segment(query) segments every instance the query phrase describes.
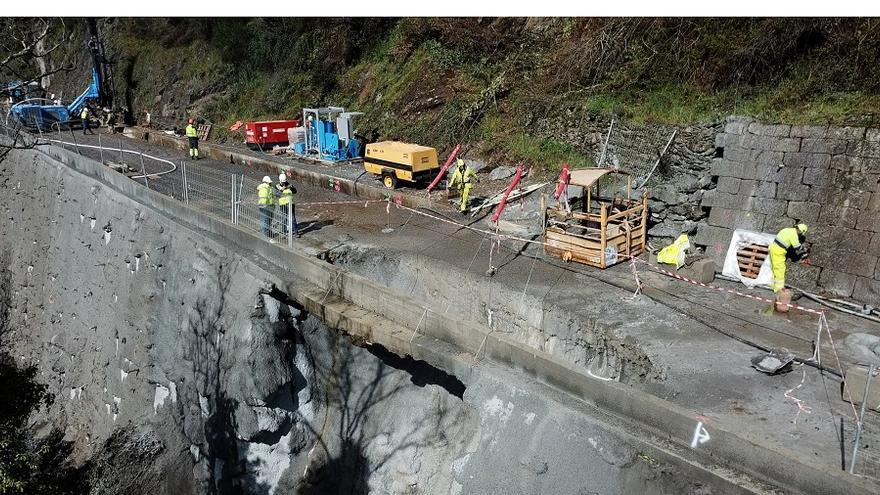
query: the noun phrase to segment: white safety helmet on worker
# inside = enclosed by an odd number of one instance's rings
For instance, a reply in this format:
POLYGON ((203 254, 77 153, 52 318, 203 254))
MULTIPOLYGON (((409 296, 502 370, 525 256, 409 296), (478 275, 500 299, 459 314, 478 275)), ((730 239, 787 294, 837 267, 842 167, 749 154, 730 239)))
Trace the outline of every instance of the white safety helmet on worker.
POLYGON ((806 224, 800 223, 801 224, 797 224, 797 230, 800 234, 804 234, 805 235, 808 231, 808 227, 806 224))
POLYGON ((280 182, 286 182, 287 180, 286 174, 282 173, 278 176, 279 183, 280 182))
POLYGON ((272 181, 270 177, 268 176, 264 176, 262 180, 262 182, 267 183, 271 183, 272 181))

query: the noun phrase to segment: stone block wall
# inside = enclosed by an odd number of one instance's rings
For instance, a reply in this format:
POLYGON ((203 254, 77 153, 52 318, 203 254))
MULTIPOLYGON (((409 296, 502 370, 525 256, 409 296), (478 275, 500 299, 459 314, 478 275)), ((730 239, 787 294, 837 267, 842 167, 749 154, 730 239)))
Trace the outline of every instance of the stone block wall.
POLYGON ((880 306, 880 145, 880 129, 853 127, 805 126, 761 123, 749 118, 730 117, 715 141, 717 151, 709 172, 717 187, 703 192, 700 207, 710 215, 697 226, 694 243, 705 247, 708 254, 721 266, 734 229, 740 228, 771 233, 800 221, 809 224, 812 266, 790 264, 787 282, 803 289, 823 291, 880 306))

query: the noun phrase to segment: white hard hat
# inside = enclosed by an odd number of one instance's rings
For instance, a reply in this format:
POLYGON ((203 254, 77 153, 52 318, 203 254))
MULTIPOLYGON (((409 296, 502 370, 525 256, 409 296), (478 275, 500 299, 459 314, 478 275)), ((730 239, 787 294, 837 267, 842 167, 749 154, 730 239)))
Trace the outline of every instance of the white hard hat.
POLYGON ((286 182, 287 180, 287 178, 285 174, 284 173, 280 173, 278 177, 279 182, 286 182))
POLYGON ((272 182, 270 177, 268 176, 264 176, 262 180, 262 182, 266 183, 270 183, 272 182))

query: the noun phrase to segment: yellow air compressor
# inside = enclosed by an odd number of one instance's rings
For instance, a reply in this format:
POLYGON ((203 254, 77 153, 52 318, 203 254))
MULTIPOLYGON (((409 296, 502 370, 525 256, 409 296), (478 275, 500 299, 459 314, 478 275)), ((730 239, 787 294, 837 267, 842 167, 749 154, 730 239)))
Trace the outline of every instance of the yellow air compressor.
POLYGON ((383 184, 390 189, 396 188, 399 181, 405 181, 411 183, 419 183, 431 178, 439 169, 437 153, 436 149, 415 144, 393 141, 386 141, 367 144, 363 163, 366 171, 381 177, 383 184))

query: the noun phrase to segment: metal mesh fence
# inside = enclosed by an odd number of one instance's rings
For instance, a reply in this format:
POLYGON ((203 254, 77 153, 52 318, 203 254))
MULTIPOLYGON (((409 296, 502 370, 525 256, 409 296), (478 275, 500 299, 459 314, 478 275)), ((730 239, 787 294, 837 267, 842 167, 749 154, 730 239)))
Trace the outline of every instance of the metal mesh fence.
POLYGON ((675 137, 676 132, 672 127, 642 125, 621 121, 613 120, 610 126, 598 165, 600 167, 606 167, 624 171, 632 175, 634 188, 641 188, 652 175, 662 156, 675 137))

